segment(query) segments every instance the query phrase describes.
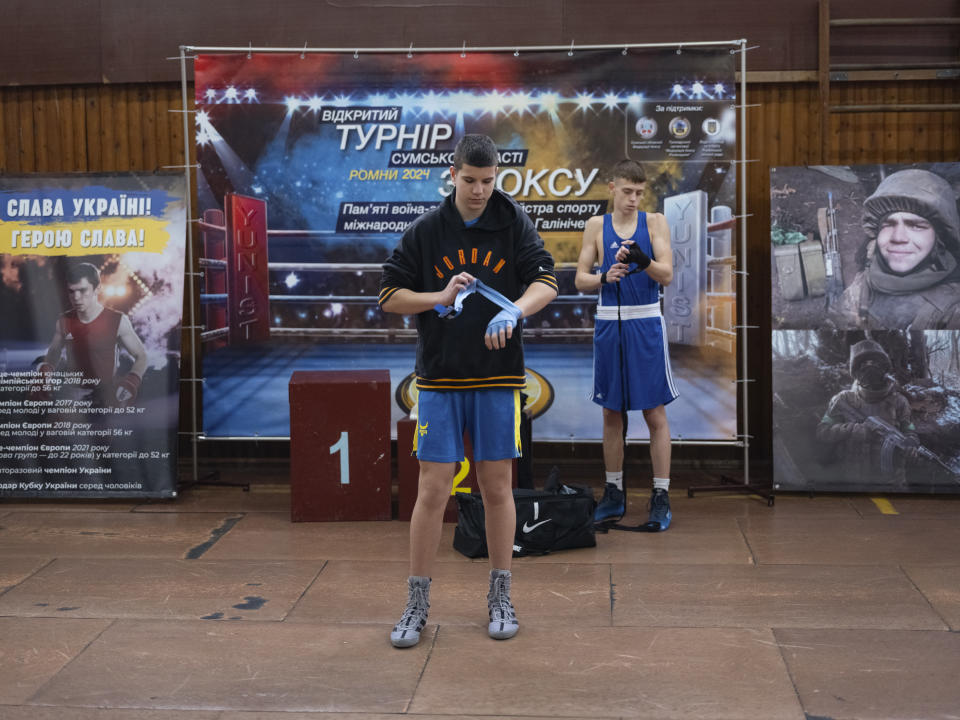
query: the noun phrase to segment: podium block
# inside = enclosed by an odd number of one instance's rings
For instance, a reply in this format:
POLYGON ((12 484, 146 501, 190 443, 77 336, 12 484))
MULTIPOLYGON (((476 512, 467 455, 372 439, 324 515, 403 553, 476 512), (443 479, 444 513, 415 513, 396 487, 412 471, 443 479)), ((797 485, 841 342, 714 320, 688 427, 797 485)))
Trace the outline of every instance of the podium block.
POLYGON ((390 424, 390 383, 388 370, 359 370, 355 371, 295 371, 289 383, 291 448, 291 520, 295 522, 310 521, 355 521, 391 519, 390 424))
MULTIPOLYGON (((413 434, 416 430, 416 420, 405 418, 397 421, 397 463, 398 485, 398 520, 410 521, 417 496, 419 472, 419 461, 411 452, 413 444, 413 434)), ((480 494, 469 437, 464 436, 465 459, 455 465, 455 475, 450 497, 444 513, 444 522, 457 522, 457 508, 455 497, 458 492, 474 493, 480 494)), ((517 462, 513 461, 512 485, 515 489, 518 483, 517 462)))

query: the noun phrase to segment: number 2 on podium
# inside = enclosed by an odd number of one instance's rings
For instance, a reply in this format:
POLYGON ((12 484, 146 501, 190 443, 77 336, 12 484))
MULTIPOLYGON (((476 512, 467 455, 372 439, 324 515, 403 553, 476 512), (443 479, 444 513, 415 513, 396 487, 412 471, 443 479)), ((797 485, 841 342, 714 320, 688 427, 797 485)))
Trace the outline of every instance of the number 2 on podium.
POLYGON ((331 455, 340 452, 340 484, 349 484, 349 443, 347 431, 342 431, 338 441, 328 449, 331 455))

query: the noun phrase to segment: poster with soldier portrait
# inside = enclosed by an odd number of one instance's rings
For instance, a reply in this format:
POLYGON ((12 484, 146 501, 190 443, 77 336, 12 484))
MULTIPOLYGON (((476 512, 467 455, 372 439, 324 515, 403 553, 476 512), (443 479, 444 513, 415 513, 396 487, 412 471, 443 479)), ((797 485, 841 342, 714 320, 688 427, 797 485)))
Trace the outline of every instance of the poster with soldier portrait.
POLYGON ((960 248, 960 163, 901 166, 789 167, 771 169, 772 344, 774 443, 774 481, 776 489, 805 491, 960 492, 960 248))

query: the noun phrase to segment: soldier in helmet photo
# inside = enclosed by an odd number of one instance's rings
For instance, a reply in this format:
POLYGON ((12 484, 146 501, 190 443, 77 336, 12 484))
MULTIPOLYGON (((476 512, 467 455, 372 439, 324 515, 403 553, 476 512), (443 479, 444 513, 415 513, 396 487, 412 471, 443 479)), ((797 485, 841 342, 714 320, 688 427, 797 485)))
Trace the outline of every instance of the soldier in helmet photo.
POLYGON ((816 438, 825 448, 825 460, 843 463, 842 473, 849 482, 859 481, 872 486, 883 485, 902 490, 906 484, 905 471, 906 463, 917 455, 916 450, 920 445, 912 419, 910 405, 896 381, 890 374, 892 367, 889 357, 881 345, 873 340, 867 339, 856 343, 850 347, 849 370, 854 380, 852 387, 841 391, 830 400, 828 407, 816 430, 816 438))
POLYGON ((841 328, 940 329, 960 329, 960 220, 958 216, 956 192, 946 180, 931 171, 913 168, 892 173, 880 182, 874 193, 865 200, 862 221, 867 240, 863 249, 864 265, 844 292, 839 302, 831 307, 830 317, 834 325, 841 328))

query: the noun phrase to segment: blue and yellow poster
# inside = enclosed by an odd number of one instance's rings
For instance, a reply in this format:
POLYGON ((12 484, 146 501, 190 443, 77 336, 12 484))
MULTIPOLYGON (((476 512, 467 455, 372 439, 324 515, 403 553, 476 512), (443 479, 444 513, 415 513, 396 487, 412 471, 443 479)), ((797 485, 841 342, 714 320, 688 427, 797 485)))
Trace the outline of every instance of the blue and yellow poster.
POLYGON ((0 180, 0 497, 170 497, 176 490, 180 344, 186 229, 185 179, 182 175, 129 173, 104 175, 8 176, 0 180))

